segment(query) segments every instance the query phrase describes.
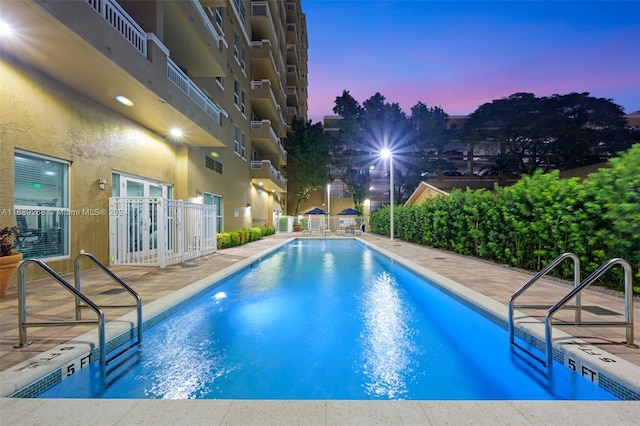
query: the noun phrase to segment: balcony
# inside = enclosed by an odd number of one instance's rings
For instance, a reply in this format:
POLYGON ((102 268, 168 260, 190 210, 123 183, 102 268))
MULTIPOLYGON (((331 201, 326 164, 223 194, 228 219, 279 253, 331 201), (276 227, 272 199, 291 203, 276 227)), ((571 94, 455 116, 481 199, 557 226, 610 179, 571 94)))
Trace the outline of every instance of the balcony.
POLYGON ((286 56, 288 64, 297 65, 301 62, 301 57, 296 45, 294 44, 288 44, 287 47, 287 52, 286 56))
POLYGON ((220 125, 220 108, 210 100, 198 86, 194 84, 184 72, 169 58, 167 58, 167 73, 168 79, 178 87, 206 113, 220 125))
POLYGON ((280 140, 273 129, 269 120, 264 120, 260 121, 251 121, 251 131, 250 135, 253 147, 261 154, 264 156, 269 155, 277 155, 280 160, 280 164, 286 164, 286 152, 280 140))
POLYGON ((290 1, 289 0, 286 4, 286 11, 287 21, 291 21, 289 22, 295 21, 298 17, 300 12, 298 8, 297 3, 290 1))
POLYGON ((190 75, 201 77, 214 77, 224 75, 225 71, 222 66, 223 58, 221 47, 223 40, 198 0, 187 0, 189 1, 161 2, 164 13, 160 40, 169 49, 172 59, 181 66, 189 70, 190 75))
POLYGON ((269 160, 264 160, 260 161, 251 161, 251 175, 252 183, 269 192, 286 192, 287 188, 287 181, 273 165, 269 160))
POLYGON ((296 86, 300 84, 300 79, 297 66, 293 65, 287 65, 286 72, 287 70, 287 85, 292 85, 296 86))
MULTIPOLYGON (((155 34, 145 31, 120 4, 113 0, 87 0, 83 2, 29 2, 15 1, 3 3, 3 15, 20 27, 29 28, 31 38, 38 41, 27 46, 21 41, 2 45, 3 50, 36 69, 162 136, 169 134, 168 122, 180 126, 188 138, 183 141, 191 145, 206 146, 224 146, 218 108, 169 58, 169 51, 155 34), (134 103, 127 107, 115 100, 115 95, 124 95, 134 103)), ((200 29, 204 32, 204 24, 200 29)), ((193 7, 190 1, 188 7, 193 7)))
POLYGON ((269 4, 267 1, 251 1, 251 22, 253 34, 253 38, 258 39, 268 39, 275 40, 278 38, 269 4))
MULTIPOLYGON (((252 108, 255 115, 260 118, 269 120, 273 123, 280 123, 280 106, 272 89, 270 80, 262 80, 260 81, 251 81, 251 91, 250 96, 252 108)), ((278 136, 284 136, 282 127, 275 127, 274 130, 278 136)))
POLYGON ((288 100, 294 102, 292 103, 298 104, 299 102, 299 96, 298 91, 296 86, 287 86, 286 88, 287 98, 288 100))
POLYGON ((288 106, 286 109, 286 115, 288 120, 289 120, 295 116, 296 117, 300 118, 300 115, 297 107, 292 106, 288 106))
POLYGON ((281 74, 279 70, 284 70, 284 62, 280 56, 277 64, 272 52, 270 40, 264 40, 251 42, 250 56, 252 72, 252 79, 257 80, 269 80, 273 82, 279 82, 281 79, 281 74))
POLYGON ((292 23, 287 23, 286 26, 286 40, 287 44, 298 44, 299 40, 296 24, 292 23))

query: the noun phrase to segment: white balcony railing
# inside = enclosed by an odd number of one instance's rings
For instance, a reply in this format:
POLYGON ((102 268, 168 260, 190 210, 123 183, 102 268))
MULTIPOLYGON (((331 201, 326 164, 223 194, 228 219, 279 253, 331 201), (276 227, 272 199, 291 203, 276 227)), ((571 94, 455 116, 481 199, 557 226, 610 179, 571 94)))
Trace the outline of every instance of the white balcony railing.
POLYGON ((167 73, 168 79, 172 82, 186 94, 211 117, 218 123, 220 123, 220 108, 210 100, 198 86, 169 58, 167 58, 167 73))
POLYGON ((208 31, 216 42, 218 49, 220 46, 221 38, 213 25, 209 19, 206 13, 199 0, 191 0, 194 6, 208 31))
POLYGON ((146 57, 147 55, 147 45, 145 32, 124 10, 115 0, 87 0, 85 1, 105 19, 125 38, 146 57))

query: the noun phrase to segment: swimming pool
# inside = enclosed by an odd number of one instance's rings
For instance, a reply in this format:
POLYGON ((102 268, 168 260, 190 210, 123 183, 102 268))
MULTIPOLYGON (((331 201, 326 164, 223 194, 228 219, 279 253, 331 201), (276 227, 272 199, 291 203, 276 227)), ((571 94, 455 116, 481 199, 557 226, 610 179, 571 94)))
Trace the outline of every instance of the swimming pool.
POLYGON ((297 240, 243 271, 225 280, 181 310, 146 332, 143 348, 124 361, 110 377, 110 386, 102 388, 95 365, 76 373, 39 396, 44 397, 86 398, 257 399, 453 399, 458 400, 495 399, 573 399, 604 400, 617 398, 560 365, 551 379, 527 357, 511 349, 504 329, 421 279, 400 265, 352 240, 297 240))

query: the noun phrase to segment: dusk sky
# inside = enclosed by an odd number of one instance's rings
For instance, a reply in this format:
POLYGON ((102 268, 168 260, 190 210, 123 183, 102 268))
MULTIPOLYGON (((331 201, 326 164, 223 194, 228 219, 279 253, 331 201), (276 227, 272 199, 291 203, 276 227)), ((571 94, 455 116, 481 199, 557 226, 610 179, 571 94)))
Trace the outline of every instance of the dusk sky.
POLYGON ((381 1, 361 0, 302 0, 302 9, 307 18, 309 51, 308 96, 309 118, 314 123, 332 113, 336 98, 346 89, 360 104, 379 91, 389 103, 398 103, 408 116, 411 107, 420 101, 430 107, 439 106, 450 115, 470 114, 482 104, 520 92, 530 92, 539 97, 576 92, 590 92, 591 96, 611 99, 629 114, 640 109, 640 1, 448 1, 408 0, 381 1))

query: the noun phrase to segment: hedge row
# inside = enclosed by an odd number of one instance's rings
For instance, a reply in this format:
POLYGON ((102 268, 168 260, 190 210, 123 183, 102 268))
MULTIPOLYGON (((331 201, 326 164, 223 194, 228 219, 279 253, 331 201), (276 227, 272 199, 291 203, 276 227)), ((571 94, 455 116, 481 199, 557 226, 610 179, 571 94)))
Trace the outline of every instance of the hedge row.
MULTIPOLYGON (((608 167, 591 174, 581 182, 576 178, 560 180, 558 172, 544 174, 540 172, 522 178, 514 185, 504 188, 496 187, 493 192, 485 190, 455 190, 448 196, 439 196, 427 200, 419 206, 396 206, 394 212, 394 236, 410 242, 483 258, 537 272, 563 252, 572 252, 579 255, 583 279, 610 258, 620 257, 630 262, 634 270, 636 284, 640 281, 640 143, 621 156, 611 160, 608 167)), ((371 232, 389 236, 390 210, 388 206, 372 214, 370 221, 371 232)), ((622 268, 614 267, 602 277, 598 284, 623 290, 622 268)), ((557 277, 573 279, 573 263, 567 260, 555 269, 557 277)), ((640 287, 634 287, 635 292, 640 292, 640 287)))
POLYGON ((271 226, 259 227, 245 228, 227 232, 219 233, 217 235, 217 248, 222 249, 236 246, 261 239, 264 236, 275 234, 275 227, 271 226))

